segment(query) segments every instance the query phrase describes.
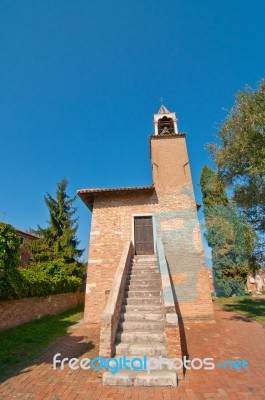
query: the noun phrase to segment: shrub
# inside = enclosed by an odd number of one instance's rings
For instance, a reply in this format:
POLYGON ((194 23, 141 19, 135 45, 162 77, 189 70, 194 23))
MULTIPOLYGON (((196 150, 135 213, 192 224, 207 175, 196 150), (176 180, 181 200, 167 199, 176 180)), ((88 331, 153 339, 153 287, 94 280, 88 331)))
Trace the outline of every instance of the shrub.
POLYGON ((12 226, 4 223, 0 223, 0 269, 6 271, 14 269, 19 265, 20 257, 20 241, 18 236, 16 232, 12 226))
POLYGON ((82 283, 81 279, 73 276, 69 276, 64 273, 64 271, 57 271, 57 273, 51 274, 41 268, 17 269, 4 273, 0 274, 0 300, 11 299, 16 299, 25 297, 40 296, 72 292, 76 292, 82 283))

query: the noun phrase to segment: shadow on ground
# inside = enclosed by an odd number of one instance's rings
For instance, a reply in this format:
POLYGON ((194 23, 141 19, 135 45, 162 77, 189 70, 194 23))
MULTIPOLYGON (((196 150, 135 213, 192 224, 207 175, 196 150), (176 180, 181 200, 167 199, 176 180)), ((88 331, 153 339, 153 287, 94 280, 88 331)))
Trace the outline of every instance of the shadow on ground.
POLYGON ((226 311, 232 312, 236 313, 237 312, 243 315, 232 316, 230 319, 235 320, 241 320, 245 322, 253 322, 253 319, 259 322, 265 322, 265 317, 263 321, 259 319, 265 316, 265 299, 261 299, 253 298, 244 298, 229 302, 229 298, 226 304, 220 304, 221 307, 226 311))
POLYGON ((12 377, 29 373, 37 366, 43 364, 50 364, 51 370, 53 367, 53 358, 55 354, 60 353, 58 359, 62 360, 64 358, 75 358, 84 357, 93 358, 97 356, 99 335, 97 327, 91 330, 91 329, 86 330, 86 325, 82 324, 79 324, 78 334, 72 329, 62 337, 58 339, 48 346, 38 357, 27 362, 16 365, 12 370, 0 377, 0 384, 12 377))

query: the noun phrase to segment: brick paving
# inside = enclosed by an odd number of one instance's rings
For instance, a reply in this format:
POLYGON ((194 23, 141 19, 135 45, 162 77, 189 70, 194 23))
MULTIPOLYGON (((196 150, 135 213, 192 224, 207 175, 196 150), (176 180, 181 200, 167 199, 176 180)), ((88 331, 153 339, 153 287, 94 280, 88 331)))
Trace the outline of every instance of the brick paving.
POLYGON ((265 398, 264 374, 265 362, 265 329, 261 324, 249 321, 235 314, 215 308, 216 323, 201 324, 185 324, 185 332, 187 347, 190 359, 197 357, 214 357, 216 363, 229 359, 233 360, 244 359, 249 362, 249 370, 231 371, 216 368, 211 371, 188 371, 185 380, 182 380, 177 388, 147 388, 103 387, 101 383, 101 372, 90 369, 86 371, 80 369, 73 371, 67 365, 64 370, 52 370, 52 358, 55 353, 60 353, 66 357, 96 357, 98 353, 99 327, 95 325, 78 325, 72 332, 49 347, 39 359, 32 362, 25 368, 18 370, 8 377, 2 378, 0 388, 0 400, 18 399, 25 400, 72 400, 76 399, 97 400, 143 400, 147 399, 160 400, 186 399, 197 400, 215 399, 226 400, 235 399, 244 400, 251 399, 256 400, 265 398))

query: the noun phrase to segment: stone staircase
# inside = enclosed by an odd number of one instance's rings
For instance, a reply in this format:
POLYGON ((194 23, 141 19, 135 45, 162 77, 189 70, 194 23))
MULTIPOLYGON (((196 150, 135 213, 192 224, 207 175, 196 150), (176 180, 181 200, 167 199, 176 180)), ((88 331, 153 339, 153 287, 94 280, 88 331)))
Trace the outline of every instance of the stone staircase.
MULTIPOLYGON (((151 358, 167 357, 167 351, 165 329, 165 314, 162 301, 161 292, 161 278, 158 269, 156 256, 134 256, 132 259, 126 283, 125 291, 118 329, 116 335, 116 358, 118 359, 125 355, 128 360, 137 357, 143 359, 143 355, 151 358)), ((115 374, 108 371, 103 374, 103 385, 110 385, 135 386, 177 386, 177 373, 168 369, 164 364, 162 369, 152 370, 149 375, 146 371, 128 370, 123 369, 115 374)))

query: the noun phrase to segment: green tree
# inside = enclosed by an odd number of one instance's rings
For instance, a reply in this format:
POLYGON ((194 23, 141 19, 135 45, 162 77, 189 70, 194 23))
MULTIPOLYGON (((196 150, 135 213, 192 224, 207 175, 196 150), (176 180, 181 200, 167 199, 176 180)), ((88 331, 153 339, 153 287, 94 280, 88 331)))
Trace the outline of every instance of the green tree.
POLYGON ((63 264, 68 273, 73 275, 80 276, 83 270, 81 264, 78 260, 82 255, 84 250, 78 249, 79 241, 77 240, 76 233, 78 228, 77 219, 73 217, 76 212, 76 208, 72 206, 76 198, 77 197, 69 198, 66 192, 68 181, 64 178, 57 186, 56 197, 54 198, 48 193, 44 196, 45 204, 47 205, 50 217, 46 228, 42 228, 39 226, 35 233, 39 235, 41 239, 30 242, 30 249, 34 262, 38 264, 49 261, 56 261, 56 265, 61 265, 63 264))
POLYGON ((232 294, 243 294, 245 289, 245 284, 250 267, 249 260, 252 250, 252 240, 251 231, 238 211, 236 204, 228 199, 224 184, 219 179, 217 174, 206 165, 202 171, 200 182, 203 196, 204 212, 207 231, 205 235, 209 245, 212 249, 213 274, 216 292, 221 295, 229 296, 232 294))
POLYGON ((15 269, 18 267, 20 260, 20 241, 18 236, 15 230, 10 224, 0 223, 0 269, 6 271, 15 269))
POLYGON ((233 190, 234 195, 234 199, 244 213, 249 223, 258 231, 264 234, 265 228, 265 79, 263 79, 258 89, 254 90, 248 87, 244 90, 239 92, 236 97, 236 101, 226 120, 222 125, 217 137, 219 144, 212 144, 208 145, 218 170, 218 174, 223 183, 230 186, 233 190))

